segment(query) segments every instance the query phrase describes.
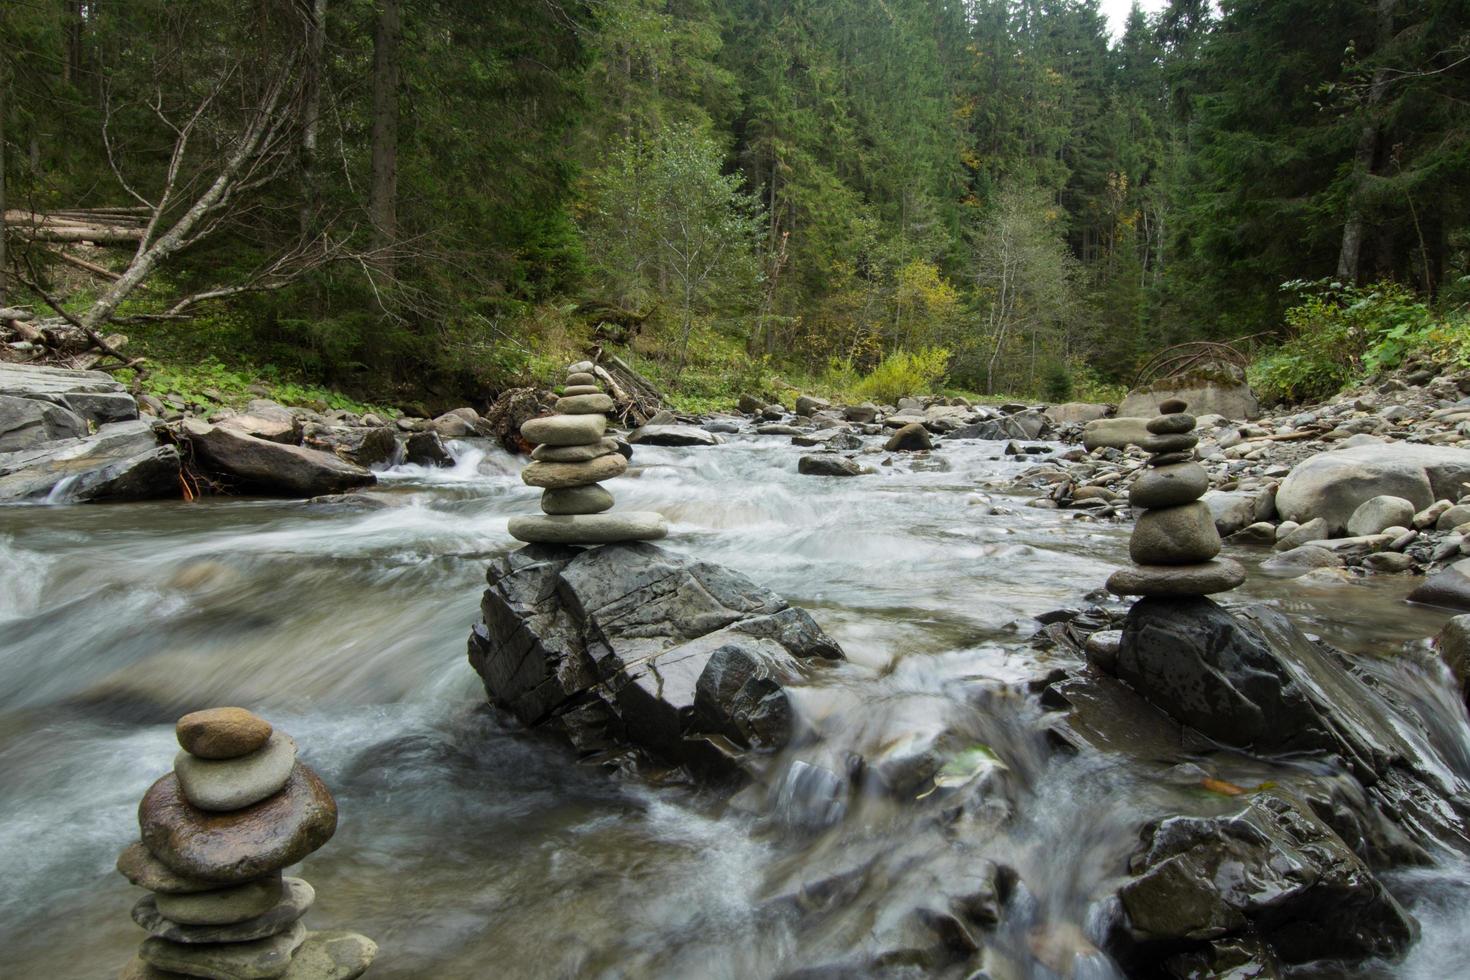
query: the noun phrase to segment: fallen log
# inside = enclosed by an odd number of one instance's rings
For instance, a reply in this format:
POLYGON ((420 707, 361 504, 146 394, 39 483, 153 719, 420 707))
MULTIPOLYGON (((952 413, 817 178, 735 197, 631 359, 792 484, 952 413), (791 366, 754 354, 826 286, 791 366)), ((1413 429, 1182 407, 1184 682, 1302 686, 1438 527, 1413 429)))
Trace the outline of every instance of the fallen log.
POLYGON ((100 277, 115 281, 121 278, 120 274, 101 266, 59 249, 48 249, 49 253, 62 261, 100 277))

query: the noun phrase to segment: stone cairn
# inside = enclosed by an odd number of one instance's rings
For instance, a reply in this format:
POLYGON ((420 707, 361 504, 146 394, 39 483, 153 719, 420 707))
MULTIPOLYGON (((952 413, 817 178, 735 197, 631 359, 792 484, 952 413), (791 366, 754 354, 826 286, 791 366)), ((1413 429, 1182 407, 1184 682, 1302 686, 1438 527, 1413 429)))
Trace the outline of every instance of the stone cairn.
POLYGON ((1160 415, 1147 422, 1149 437, 1138 445, 1153 454, 1146 469, 1130 488, 1130 504, 1142 510, 1130 539, 1130 555, 1136 567, 1116 571, 1107 581, 1108 590, 1120 596, 1198 596, 1226 592, 1239 586, 1245 579, 1244 567, 1229 558, 1218 558, 1222 545, 1210 508, 1199 499, 1209 490, 1209 476, 1195 458, 1195 417, 1186 413, 1187 404, 1174 398, 1160 404, 1160 415))
POLYGON ((326 843, 338 824, 335 800, 315 772, 297 761, 294 740, 248 710, 230 707, 196 712, 179 719, 175 730, 181 747, 171 772, 152 784, 139 805, 141 840, 124 848, 116 867, 132 883, 150 891, 132 909, 132 918, 149 933, 135 958, 121 973, 122 980, 204 977, 219 980, 350 980, 365 973, 378 949, 370 939, 350 932, 309 932, 300 920, 316 898, 313 888, 303 879, 283 876, 282 871, 326 843))
POLYGON ((623 474, 629 465, 614 439, 606 435, 607 413, 615 407, 611 398, 604 393, 593 372, 594 364, 585 361, 570 365, 562 396, 556 402, 553 416, 527 420, 519 430, 526 441, 536 446, 531 463, 521 472, 524 483, 544 490, 540 504, 545 515, 512 517, 508 532, 519 541, 558 544, 600 544, 661 539, 668 533, 666 524, 661 514, 649 512, 606 513, 614 506, 613 497, 600 483, 623 474))

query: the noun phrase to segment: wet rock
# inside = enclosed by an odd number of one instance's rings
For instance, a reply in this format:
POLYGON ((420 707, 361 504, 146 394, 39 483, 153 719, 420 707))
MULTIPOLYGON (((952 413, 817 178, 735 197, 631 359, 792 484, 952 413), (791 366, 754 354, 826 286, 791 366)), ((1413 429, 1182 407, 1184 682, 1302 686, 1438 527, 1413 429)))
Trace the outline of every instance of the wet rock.
POLYGON ((926 428, 921 423, 911 423, 900 428, 893 434, 884 446, 885 451, 893 452, 906 451, 922 451, 932 449, 933 445, 932 437, 926 428))
POLYGON ((220 889, 220 882, 179 874, 158 859, 140 842, 134 842, 123 849, 116 862, 116 868, 130 883, 157 893, 177 895, 202 893, 220 889))
POLYGON ((223 759, 201 759, 186 751, 175 756, 174 769, 181 790, 189 803, 202 810, 220 812, 243 809, 279 792, 291 776, 296 758, 296 745, 290 737, 280 732, 274 732, 264 746, 246 755, 223 759))
POLYGON ((1463 482, 1470 479, 1470 449, 1397 443, 1320 453, 1297 465, 1282 483, 1277 496, 1277 507, 1284 518, 1305 522, 1313 518, 1324 518, 1335 533, 1341 533, 1358 507, 1374 497, 1388 495, 1408 500, 1415 509, 1424 509, 1440 498, 1457 499, 1463 482))
POLYGON ((581 515, 602 513, 613 508, 615 501, 611 494, 598 483, 585 486, 545 491, 542 496, 541 506, 544 513, 550 515, 581 515))
POLYGON ((1277 537, 1277 527, 1268 522, 1257 522, 1249 525, 1230 535, 1226 540, 1232 545, 1269 547, 1275 544, 1277 537))
MULTIPOLYGON (((562 463, 543 461, 533 462, 523 470, 521 476, 524 484, 545 489, 559 489, 591 485, 619 476, 627 471, 628 461, 620 454, 615 453, 597 457, 586 462, 572 463, 562 463)), ((600 416, 566 416, 566 418, 583 418, 600 416)))
POLYGON ((183 796, 176 776, 171 772, 153 784, 139 805, 139 821, 143 844, 158 859, 179 875, 228 885, 261 877, 298 861, 325 843, 335 831, 337 816, 336 802, 316 774, 298 762, 282 791, 250 807, 230 813, 211 813, 192 806, 183 796))
POLYGON ((1341 567, 1344 563, 1343 557, 1331 550, 1310 544, 1306 544, 1281 552, 1262 562, 1259 567, 1262 572, 1273 577, 1284 578, 1298 577, 1316 569, 1341 567))
POLYGON ((1299 525, 1289 532, 1278 537, 1275 547, 1278 551, 1287 552, 1315 542, 1327 540, 1330 536, 1330 528, 1325 518, 1314 518, 1304 523, 1299 525))
MULTIPOLYGON (((369 467, 390 464, 397 454, 397 440, 391 427, 329 426, 312 423, 303 427, 303 445, 309 448, 333 454, 346 461, 364 467, 369 467)), ((431 432, 422 435, 436 435, 431 432)))
POLYGON ((806 395, 797 397, 795 404, 796 414, 810 417, 821 411, 831 408, 831 403, 824 399, 806 395))
POLYGON ((181 717, 175 727, 177 741, 184 750, 204 760, 230 759, 246 755, 264 747, 274 731, 270 723, 246 709, 235 707, 223 707, 192 712, 181 717))
POLYGON ((496 560, 490 567, 482 615, 470 639, 470 658, 491 700, 514 713, 525 725, 548 725, 583 747, 635 746, 666 762, 686 765, 696 773, 728 773, 735 767, 730 757, 714 748, 710 738, 749 749, 776 749, 790 737, 790 711, 783 688, 802 679, 810 661, 842 658, 841 651, 804 612, 730 570, 678 556, 647 544, 620 544, 584 550, 532 545, 496 560))
POLYGON ((1188 462, 1170 466, 1151 467, 1144 470, 1130 489, 1129 501, 1132 506, 1147 509, 1174 507, 1198 500, 1208 492, 1210 483, 1208 473, 1198 463, 1188 462))
POLYGON ((1040 438, 1049 428, 1049 420, 1043 413, 1032 411, 1022 411, 1011 415, 958 427, 947 434, 945 439, 956 440, 979 439, 997 441, 1031 441, 1040 438))
POLYGON ((368 469, 343 460, 332 454, 312 449, 275 443, 190 419, 181 424, 180 436, 192 447, 195 459, 215 475, 246 491, 298 497, 310 497, 342 492, 375 483, 377 478, 368 469))
POLYGON ((697 446, 714 446, 723 444, 724 440, 714 433, 695 426, 672 424, 664 425, 645 425, 629 433, 627 438, 629 443, 635 445, 641 444, 678 447, 697 446))
POLYGON ((1245 570, 1239 563, 1227 558, 1217 558, 1210 561, 1187 565, 1152 565, 1142 564, 1118 570, 1107 580, 1107 589, 1116 595, 1169 597, 1210 595, 1230 591, 1242 584, 1246 576, 1245 570))
POLYGON ((140 420, 105 424, 92 436, 48 442, 33 448, 0 453, 0 501, 45 499, 55 493, 72 502, 155 499, 179 496, 180 454, 175 446, 160 446, 150 424, 140 420))
POLYGON ((1415 505, 1404 498, 1387 495, 1382 495, 1369 499, 1357 507, 1347 522, 1346 529, 1350 536, 1363 536, 1379 534, 1392 527, 1405 527, 1412 523, 1415 513, 1415 505))
POLYGON ((139 958, 155 968, 215 980, 266 980, 284 976, 289 969, 293 953, 306 941, 305 926, 296 921, 287 932, 266 938, 247 942, 225 944, 183 944, 157 938, 149 938, 139 947, 139 958))
POLYGON ((616 438, 605 436, 595 442, 582 445, 561 446, 539 445, 530 453, 532 460, 552 462, 585 462, 607 455, 619 452, 619 442, 616 438))
POLYGON ((1202 944, 1228 937, 1261 937, 1280 960, 1295 964, 1324 960, 1395 958, 1417 937, 1417 925, 1343 840, 1305 805, 1274 791, 1256 796, 1240 810, 1217 818, 1171 817, 1145 829, 1142 849, 1130 863, 1135 876, 1119 893, 1135 943, 1166 948, 1188 943, 1202 944))
POLYGON ((798 473, 805 475, 838 476, 853 476, 862 475, 868 470, 855 460, 833 453, 820 453, 800 457, 798 464, 798 473))
POLYGON ((1415 560, 1410 556, 1405 554, 1392 552, 1382 552, 1369 555, 1363 558, 1362 566, 1379 573, 1394 574, 1408 571, 1416 565, 1415 560))
POLYGON ((193 926, 215 926, 241 922, 261 916, 273 908, 281 901, 284 891, 284 881, 278 873, 231 887, 187 894, 156 893, 148 898, 160 915, 174 923, 193 926))
POLYGON ((1461 610, 1470 610, 1470 558, 1457 562, 1431 575, 1407 597, 1410 602, 1461 610))
POLYGON ((44 401, 8 395, 0 395, 0 454, 33 448, 61 439, 86 437, 88 428, 85 420, 67 408, 44 401))
POLYGON ((454 459, 437 432, 425 431, 410 434, 404 444, 404 459, 407 463, 427 467, 448 467, 454 465, 454 459))
POLYGON ((309 932, 305 942, 295 953, 289 969, 281 980, 354 980, 366 972, 376 956, 378 947, 371 939, 354 933, 342 931, 309 932))
POLYGON ((1461 504, 1448 508, 1436 519, 1435 526, 1436 530, 1454 530, 1470 522, 1470 505, 1461 504))
POLYGON ((877 420, 879 413, 879 407, 870 403, 863 403, 859 405, 844 407, 843 412, 844 418, 848 421, 861 424, 873 423, 877 420))
POLYGON ((138 901, 132 911, 132 919, 152 936, 169 941, 189 944, 208 943, 239 943, 275 936, 290 930, 315 901, 315 890, 301 878, 285 878, 277 891, 278 899, 253 917, 216 924, 183 924, 164 915, 154 896, 146 896, 138 901))
POLYGON ((1210 510, 1202 501, 1175 507, 1145 511, 1138 519, 1130 541, 1130 554, 1134 562, 1140 565, 1188 565, 1206 562, 1218 555, 1221 549, 1221 541, 1210 510))
POLYGON ((1449 669, 1464 697, 1470 702, 1470 615, 1455 616, 1447 621, 1434 641, 1434 645, 1441 659, 1449 669))
POLYGON ((663 539, 669 531, 661 514, 654 512, 618 511, 609 513, 566 515, 527 515, 510 518, 507 530, 516 540, 549 544, 597 544, 624 541, 648 541, 663 539))

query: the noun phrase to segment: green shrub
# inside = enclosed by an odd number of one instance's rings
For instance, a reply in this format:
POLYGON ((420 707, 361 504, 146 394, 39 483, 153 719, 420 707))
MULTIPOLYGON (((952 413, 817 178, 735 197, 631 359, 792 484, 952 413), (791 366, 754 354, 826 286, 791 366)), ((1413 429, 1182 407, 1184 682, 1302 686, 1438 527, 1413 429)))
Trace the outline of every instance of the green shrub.
POLYGON ((937 384, 945 375, 950 357, 949 349, 930 347, 911 353, 901 350, 891 353, 857 384, 856 391, 860 395, 888 403, 896 402, 899 398, 933 390, 937 384))
POLYGON ((1073 397, 1074 385, 1070 370, 1064 362, 1056 361, 1046 366, 1043 376, 1043 395, 1046 400, 1056 403, 1068 402, 1073 397))

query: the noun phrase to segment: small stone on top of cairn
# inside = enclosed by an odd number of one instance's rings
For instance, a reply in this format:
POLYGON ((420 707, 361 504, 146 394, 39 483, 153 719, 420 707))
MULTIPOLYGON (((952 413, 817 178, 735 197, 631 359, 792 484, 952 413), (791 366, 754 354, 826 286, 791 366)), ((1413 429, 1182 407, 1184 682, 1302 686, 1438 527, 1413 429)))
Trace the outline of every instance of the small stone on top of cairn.
POLYGON ((1228 592, 1244 582, 1245 569, 1233 560, 1219 557, 1222 545, 1210 508, 1199 500, 1209 489, 1208 474, 1195 459, 1195 420, 1182 400, 1172 399, 1160 404, 1160 415, 1147 422, 1148 438, 1139 445, 1153 454, 1146 468, 1130 489, 1130 503, 1141 510, 1130 541, 1130 555, 1136 567, 1116 571, 1107 581, 1108 590, 1120 595, 1157 596, 1194 596, 1228 592))
POLYGON ((316 898, 313 887, 301 878, 283 876, 281 871, 323 845, 335 831, 338 813, 333 797, 315 773, 297 760, 294 740, 244 708, 218 708, 188 714, 178 721, 175 732, 183 750, 175 758, 174 770, 153 784, 138 807, 141 840, 126 847, 117 860, 118 872, 150 892, 133 907, 132 919, 148 933, 135 960, 120 973, 122 980, 164 980, 193 977, 251 980, 352 980, 366 972, 378 949, 370 939, 347 931, 308 932, 301 920, 316 898))
POLYGON ((521 427, 522 437, 535 446, 531 463, 521 472, 524 483, 543 489, 541 506, 545 516, 519 516, 509 520, 508 533, 523 542, 590 545, 661 539, 667 535, 667 525, 661 514, 650 512, 607 513, 614 505, 613 497, 600 483, 623 474, 629 465, 612 438, 606 437, 607 413, 615 407, 612 399, 601 390, 590 361, 570 365, 565 386, 552 416, 528 420, 521 427))

